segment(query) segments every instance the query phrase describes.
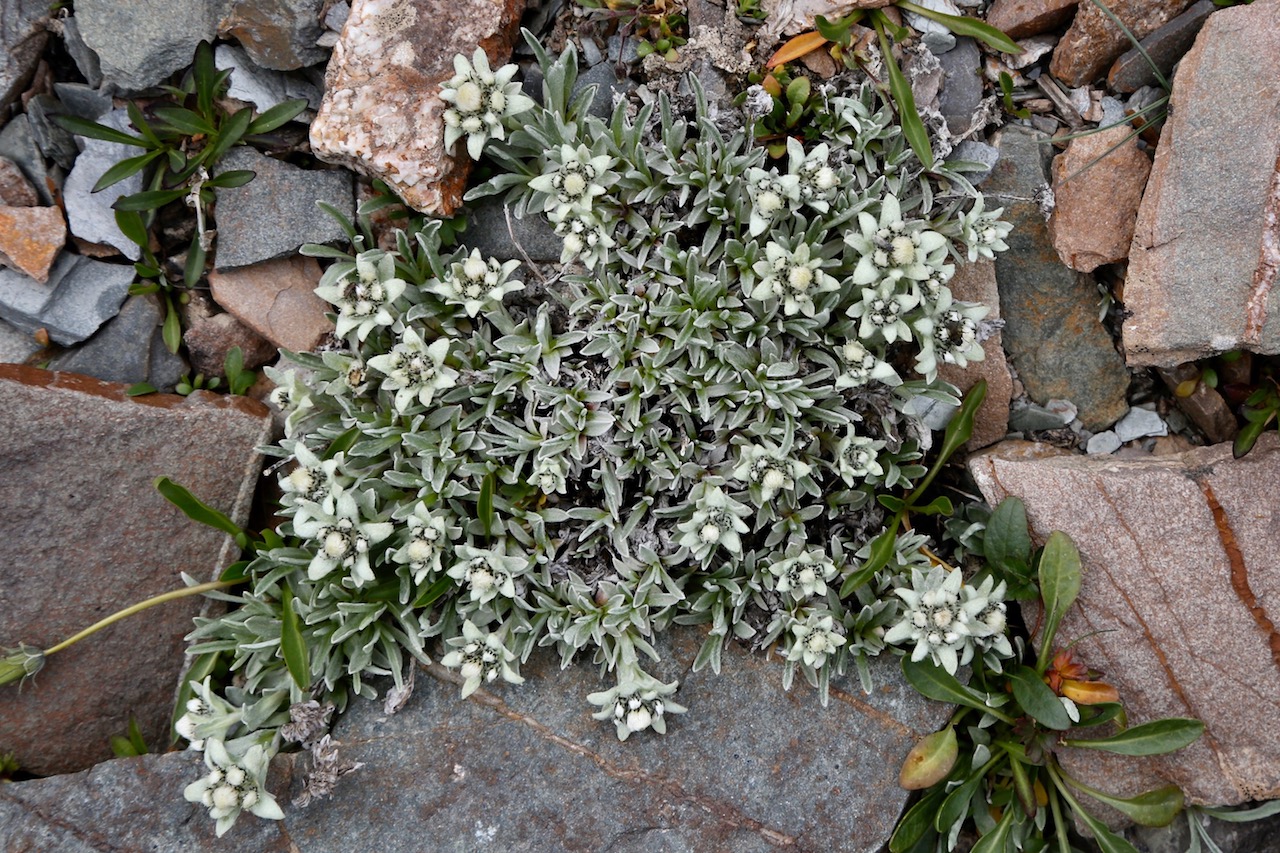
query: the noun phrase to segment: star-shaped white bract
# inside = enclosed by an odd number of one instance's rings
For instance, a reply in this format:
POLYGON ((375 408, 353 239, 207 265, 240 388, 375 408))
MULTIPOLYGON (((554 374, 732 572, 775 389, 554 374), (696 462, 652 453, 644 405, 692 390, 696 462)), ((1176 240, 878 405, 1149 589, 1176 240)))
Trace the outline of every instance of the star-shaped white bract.
POLYGON ((294 518, 294 530, 297 535, 311 540, 317 550, 308 567, 308 578, 313 581, 322 579, 338 568, 345 569, 358 587, 376 580, 368 557, 371 546, 381 542, 392 534, 394 527, 392 523, 363 521, 359 507, 353 495, 347 491, 337 496, 333 513, 323 510, 294 518))
POLYGON ((406 328, 391 352, 368 359, 368 365, 384 375, 381 388, 395 393, 394 406, 399 413, 406 413, 415 402, 423 406, 430 405, 436 391, 456 386, 458 371, 443 365, 450 346, 450 338, 439 337, 429 345, 411 328, 406 328))
POLYGON ((336 333, 340 338, 355 330, 357 339, 362 342, 375 327, 392 325, 396 318, 388 308, 405 292, 406 283, 395 276, 394 257, 377 249, 357 255, 353 270, 334 284, 322 285, 315 289, 316 294, 337 307, 336 333))
POLYGON ((233 759, 220 738, 210 738, 206 743, 204 754, 209 773, 184 789, 184 797, 188 802, 199 803, 209 809, 209 814, 216 822, 216 836, 221 837, 234 824, 241 811, 246 809, 258 817, 275 820, 282 820, 284 815, 273 796, 266 790, 265 779, 271 755, 261 744, 252 746, 239 759, 233 759))
POLYGON ((519 84, 512 81, 519 68, 511 63, 493 73, 484 49, 477 46, 470 62, 460 54, 454 57, 455 76, 442 86, 438 97, 450 105, 443 113, 445 128, 445 148, 450 150, 459 138, 466 136, 468 153, 472 160, 479 160, 485 144, 490 138, 501 140, 505 138, 504 120, 534 108, 535 102, 523 93, 519 84))

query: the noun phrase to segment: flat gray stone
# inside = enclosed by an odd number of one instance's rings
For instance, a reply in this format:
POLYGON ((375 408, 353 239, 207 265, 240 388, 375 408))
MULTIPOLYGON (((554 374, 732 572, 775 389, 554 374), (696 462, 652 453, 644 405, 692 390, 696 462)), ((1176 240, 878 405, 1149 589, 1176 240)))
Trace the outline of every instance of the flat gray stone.
POLYGON ((1123 325, 1124 347, 1129 364, 1171 367, 1222 351, 1241 349, 1270 354, 1280 353, 1280 132, 1280 2, 1267 0, 1213 12, 1181 63, 1173 87, 1170 118, 1165 126, 1139 212, 1124 295, 1128 316, 1123 325))
POLYGON ((1064 413, 1034 404, 1015 406, 1010 412, 1009 421, 1009 427, 1014 430, 1024 432, 1034 432, 1061 428, 1069 424, 1072 418, 1064 418, 1064 413))
POLYGON ((469 248, 479 249, 483 255, 495 257, 501 260, 524 259, 525 253, 534 261, 559 262, 563 247, 563 241, 543 215, 527 213, 522 219, 512 215, 508 219, 501 197, 487 197, 466 207, 467 227, 460 240, 469 248))
POLYGON ((1088 430, 1104 429, 1125 413, 1129 374, 1097 312, 1099 296, 1092 277, 1063 266, 1051 241, 1045 218, 1035 200, 1047 185, 1047 158, 1051 153, 1043 134, 1022 126, 1008 126, 997 136, 1001 157, 984 188, 990 207, 1004 207, 1003 218, 1015 226, 1007 239, 1010 249, 996 257, 996 274, 1000 292, 1001 311, 1004 318, 1003 344, 1031 400, 1045 405, 1050 399, 1069 399, 1078 406, 1080 418, 1088 430))
POLYGON ((128 298, 117 315, 84 343, 74 349, 54 357, 47 369, 77 373, 105 381, 118 382, 128 385, 149 380, 151 358, 156 329, 163 319, 161 309, 152 297, 139 295, 128 298))
POLYGON ((0 317, 26 333, 34 332, 38 327, 39 316, 52 302, 57 285, 78 262, 79 257, 65 252, 54 263, 47 282, 42 284, 19 272, 8 268, 0 268, 0 317))
POLYGON ((214 261, 219 270, 244 266, 292 254, 305 243, 337 243, 346 241, 345 233, 336 221, 316 207, 316 201, 325 201, 354 220, 355 211, 352 175, 344 170, 306 170, 266 156, 249 147, 235 147, 222 158, 217 171, 247 169, 256 172, 255 179, 241 188, 217 190, 217 238, 214 261))
POLYGON ((48 282, 44 286, 12 270, 0 269, 0 317, 29 334, 43 327, 53 341, 63 345, 75 344, 87 338, 118 312, 134 279, 133 267, 112 264, 64 252, 53 265, 48 282))
POLYGON ((37 146, 29 123, 24 115, 19 115, 10 120, 0 131, 0 156, 12 161, 24 175, 36 192, 42 205, 54 205, 54 200, 49 185, 49 174, 42 154, 37 146))
POLYGON ((191 2, 187 0, 78 0, 75 9, 80 34, 84 42, 99 58, 104 84, 126 94, 151 88, 163 82, 170 74, 189 65, 200 40, 213 40, 217 33, 223 1, 191 2))
POLYGON ((1086 444, 1086 453, 1093 455, 1105 455, 1113 453, 1122 446, 1122 441, 1114 430, 1105 430, 1090 437, 1086 444))
POLYGON ((1054 529, 1067 533, 1077 545, 1085 568, 1079 598, 1060 625, 1057 644, 1073 643, 1078 660, 1105 673, 1107 682, 1117 687, 1132 726, 1168 716, 1197 718, 1208 726, 1204 737, 1177 753, 1139 760, 1087 750, 1062 750, 1058 755, 1064 769, 1091 786, 1125 798, 1172 782, 1186 791, 1190 804, 1231 804, 1280 797, 1280 677, 1280 637, 1276 625, 1280 588, 1275 556, 1280 550, 1280 508, 1274 498, 1274 484, 1280 481, 1280 437, 1268 430, 1248 456, 1233 460, 1230 443, 1195 449, 1179 454, 1131 459, 1069 455, 1035 459, 1024 448, 999 446, 970 460, 969 467, 985 499, 993 505, 1011 494, 1024 500, 1034 540, 1041 544, 1054 529))
POLYGON ((233 69, 227 93, 230 97, 252 104, 257 112, 261 113, 287 100, 304 97, 309 102, 318 102, 322 94, 320 89, 297 75, 292 75, 279 71, 262 68, 256 65, 245 50, 231 45, 219 45, 215 50, 215 63, 218 70, 233 69))
POLYGON ((28 100, 26 113, 36 145, 46 157, 52 160, 65 170, 71 168, 79 152, 74 136, 55 121, 53 117, 66 112, 58 100, 50 95, 38 94, 28 100))
MULTIPOLYGON (((6 558, 0 571, 0 636, 44 648, 123 606, 183 586, 178 573, 185 571, 202 581, 210 579, 240 553, 227 534, 192 522, 154 490, 153 479, 164 474, 241 524, 246 523, 262 460, 254 448, 269 439, 269 414, 263 405, 246 398, 211 394, 127 396, 123 385, 16 365, 0 365, 0 505, 24 509, 0 518, 6 558)), ((126 732, 132 714, 152 748, 167 743, 174 694, 183 666, 184 636, 207 603, 197 596, 162 605, 52 656, 33 683, 0 691, 0 742, 27 771, 38 774, 72 772, 110 757, 109 736, 126 732)), ((85 820, 77 828, 82 841, 93 844, 94 833, 128 832, 127 821, 85 820)), ((136 813, 163 811, 166 798, 131 802, 136 813)), ((24 849, 21 845, 0 819, 0 834, 7 850, 24 849)), ((62 850, 58 843, 26 849, 62 850)))
POLYGON ((1168 434, 1168 426, 1165 422, 1155 411, 1141 407, 1134 407, 1114 425, 1114 431, 1121 442, 1126 442, 1149 436, 1162 436, 1168 434))
POLYGON ((94 87, 86 84, 73 82, 55 82, 54 87, 55 93, 67 113, 90 120, 95 120, 112 109, 113 105, 112 98, 102 93, 94 87))
POLYGON ((22 363, 41 349, 40 345, 31 335, 20 330, 6 322, 0 321, 0 363, 22 363))
POLYGON ((47 38, 47 31, 43 25, 49 14, 49 3, 45 0, 0 0, 0 115, 7 115, 8 109, 30 79, 43 52, 47 38))
POLYGON ((999 158, 999 149, 985 143, 972 140, 965 140, 958 143, 952 151, 948 158, 947 165, 952 167, 952 161, 962 161, 979 164, 983 167, 981 170, 966 172, 966 177, 976 186, 981 185, 989 176, 999 158))
POLYGON ((981 53, 974 39, 964 37, 956 38, 956 46, 938 57, 945 78, 939 99, 940 110, 947 121, 948 128, 953 135, 961 135, 969 129, 973 117, 983 97, 983 79, 981 75, 981 53))
POLYGON ((330 53, 315 44, 324 31, 321 16, 324 0, 232 0, 229 10, 219 27, 222 34, 236 39, 260 68, 283 71, 298 69, 325 61, 330 53))
POLYGON ((97 845, 192 853, 235 845, 240 849, 346 853, 352 849, 405 853, 453 848, 517 851, 742 851, 803 850, 876 851, 885 843, 908 796, 897 785, 897 769, 912 743, 944 722, 951 709, 923 699, 902 681, 896 657, 879 658, 871 667, 876 687, 871 696, 839 679, 826 709, 806 684, 781 691, 781 663, 733 646, 726 651, 722 673, 688 671, 703 636, 697 629, 679 629, 658 643, 664 660, 653 669, 663 680, 683 679, 677 698, 691 710, 669 720, 666 736, 640 734, 620 744, 611 726, 592 719, 585 694, 606 687, 590 664, 561 671, 557 657, 540 649, 522 669, 526 683, 459 700, 457 676, 435 665, 419 672, 415 692, 399 715, 384 717, 380 702, 356 701, 334 729, 344 758, 364 762, 365 768, 339 782, 333 796, 304 810, 286 805, 303 785, 300 760, 277 756, 268 784, 287 811, 281 826, 244 815, 219 846, 204 810, 182 801, 181 790, 203 767, 193 755, 181 754, 108 762, 84 774, 0 787, 0 833, 29 844, 52 844, 65 853, 87 853, 97 845), (77 839, 65 828, 84 825, 90 816, 103 835, 77 839), (148 803, 123 820, 125 803, 148 803))
POLYGON ((96 52, 85 43, 80 31, 79 22, 75 16, 62 20, 62 29, 65 45, 74 62, 89 85, 95 89, 102 85, 103 79, 101 64, 96 52))
MULTIPOLYGON (((122 196, 140 192, 143 187, 143 175, 138 173, 97 192, 91 190, 108 169, 124 159, 138 155, 141 149, 110 141, 82 137, 83 148, 65 182, 64 196, 70 232, 82 240, 109 245, 119 249, 124 256, 135 261, 141 257, 140 248, 120 231, 111 206, 122 196)), ((116 109, 97 119, 102 124, 135 135, 124 109, 116 109)))

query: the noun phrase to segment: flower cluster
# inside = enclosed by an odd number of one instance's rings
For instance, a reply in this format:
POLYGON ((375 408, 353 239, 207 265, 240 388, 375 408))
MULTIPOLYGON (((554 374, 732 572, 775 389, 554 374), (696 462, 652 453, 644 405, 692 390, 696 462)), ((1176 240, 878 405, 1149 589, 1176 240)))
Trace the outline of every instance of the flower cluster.
POLYGON ((979 589, 965 584, 960 572, 935 566, 926 573, 917 569, 912 571, 911 588, 901 587, 894 591, 907 605, 903 618, 884 635, 885 642, 895 644, 913 642, 912 660, 919 661, 929 657, 953 675, 960 666, 969 663, 977 649, 992 649, 1008 657, 1012 650, 1003 634, 1005 627, 1003 599, 1005 586, 1003 582, 993 588, 990 577, 979 589), (998 635, 1000 640, 986 641, 998 635))
POLYGON ((451 149, 456 141, 465 135, 469 157, 478 160, 488 139, 505 139, 504 121, 534 108, 535 102, 523 94, 520 85, 512 81, 518 69, 514 63, 504 66, 496 72, 491 71, 488 58, 483 48, 477 47, 470 62, 460 54, 454 58, 455 76, 442 86, 438 97, 450 105, 443 113, 445 128, 444 148, 451 149))

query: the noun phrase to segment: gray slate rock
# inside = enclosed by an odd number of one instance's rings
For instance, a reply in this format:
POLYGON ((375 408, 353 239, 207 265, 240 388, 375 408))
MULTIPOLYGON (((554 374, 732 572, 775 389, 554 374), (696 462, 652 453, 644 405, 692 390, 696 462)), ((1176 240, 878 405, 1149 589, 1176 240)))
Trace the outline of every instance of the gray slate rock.
MULTIPOLYGON (((112 245, 132 261, 140 259, 140 248, 119 230, 112 205, 121 196, 140 192, 143 187, 143 175, 138 173, 95 193, 93 187, 105 172, 121 160, 138 155, 140 149, 114 142, 82 137, 83 148, 65 182, 64 196, 69 228, 72 234, 88 242, 112 245)), ((125 109, 117 109, 97 119, 101 124, 133 134, 125 109)))
POLYGON ((0 132, 0 156, 12 161, 35 189, 42 205, 54 205, 53 196, 48 186, 49 174, 42 154, 37 146, 29 123, 24 116, 16 116, 6 124, 0 132))
POLYGON ((1113 453, 1122 446, 1122 442, 1116 432, 1111 430, 1106 430, 1095 434, 1089 438, 1086 444, 1086 453, 1092 455, 1104 455, 1113 453))
POLYGON ((104 84, 124 94, 135 93, 158 85, 174 72, 190 64, 196 47, 201 40, 212 41, 217 33, 223 2, 214 0, 78 0, 75 9, 80 34, 84 42, 99 57, 104 84))
POLYGON ((523 260, 526 253, 534 261, 559 262, 564 242, 542 214, 526 213, 523 218, 510 217, 510 228, 501 197, 487 197, 467 206, 467 228, 460 240, 469 248, 479 249, 482 254, 504 260, 523 260))
POLYGON ((1121 442, 1127 442, 1149 436, 1162 436, 1168 434, 1168 426, 1160 416, 1152 410, 1140 407, 1134 407, 1115 425, 1114 429, 1117 436, 1121 442))
MULTIPOLYGON (((1273 815, 1258 820, 1240 823, 1207 818, 1206 830, 1219 849, 1227 853, 1275 853, 1276 839, 1280 839, 1280 816, 1273 815)), ((1190 830, 1185 815, 1179 815, 1168 827, 1154 828, 1134 826, 1125 831, 1125 836, 1140 853, 1184 853, 1191 848, 1190 830)))
POLYGON ((316 207, 316 201, 326 202, 354 220, 355 213, 352 174, 344 170, 306 170, 266 156, 249 147, 237 147, 223 157, 218 172, 248 168, 256 173, 256 178, 242 188, 217 190, 217 220, 218 236, 215 261, 219 270, 244 266, 295 253, 303 243, 339 243, 347 239, 339 223, 316 207))
POLYGON ((104 94, 88 84, 73 82, 55 82, 54 90, 66 113, 89 120, 95 120, 112 109, 113 101, 111 97, 104 94))
POLYGON ((966 172, 966 177, 976 186, 981 185, 990 175, 999 157, 999 149, 986 143, 972 140, 965 140, 958 143, 953 149, 948 158, 948 165, 957 160, 980 164, 983 168, 977 171, 966 172))
POLYGON ((102 85, 103 77, 100 61, 95 51, 86 44, 81 33, 78 19, 73 16, 62 21, 62 31, 66 48, 78 68, 90 86, 96 89, 102 85))
POLYGON ((316 46, 317 41, 325 30, 320 17, 325 0, 234 0, 219 27, 222 34, 236 39, 260 68, 282 71, 294 70, 325 61, 329 56, 330 51, 316 46))
POLYGON ((1011 410, 1009 420, 1009 427, 1015 431, 1030 432, 1057 429, 1061 428, 1069 423, 1071 418, 1065 418, 1063 412, 1052 410, 1046 407, 1034 404, 1029 404, 1015 407, 1011 410))
POLYGON ((596 85, 597 89, 587 113, 606 120, 613 112, 613 96, 615 91, 627 92, 634 89, 636 84, 627 77, 620 81, 616 75, 614 63, 600 63, 589 68, 578 77, 572 92, 574 98, 591 85, 596 85))
POLYGON ((67 112, 57 99, 49 95, 39 94, 29 99, 27 106, 27 119, 31 126, 34 141, 45 157, 54 161, 64 169, 71 169, 79 152, 74 136, 55 121, 53 117, 67 112))
POLYGON ((29 333, 44 327, 52 340, 64 346, 82 342, 119 311, 134 277, 133 267, 112 264, 64 252, 53 265, 47 284, 41 285, 21 274, 8 269, 0 269, 0 318, 29 333))
POLYGON ((227 94, 231 97, 254 105, 257 112, 261 113, 287 100, 298 98, 304 98, 313 103, 318 103, 322 95, 319 88, 303 78, 278 71, 261 68, 255 64, 246 51, 231 45, 219 45, 215 50, 215 65, 219 70, 232 69, 227 94))
POLYGON ((171 390, 185 370, 185 362, 165 348, 160 330, 164 314, 153 296, 138 295, 127 299, 119 313, 81 346, 52 358, 48 369, 73 372, 107 381, 128 384, 148 382, 159 390, 171 390))
POLYGON ((1056 398, 1073 400, 1086 429, 1097 430, 1107 427, 1125 413, 1129 375, 1124 362, 1097 316, 1098 293, 1091 276, 1070 270, 1062 264, 1052 244, 1044 216, 1034 200, 1047 185, 1049 147, 1040 143, 1044 135, 1023 126, 1008 126, 998 137, 1001 158, 984 188, 991 206, 1004 207, 1003 218, 1015 226, 1007 239, 1010 249, 996 257, 996 272, 1004 320, 1003 343, 1031 399, 1042 404, 1056 398))
MULTIPOLYGON (((667 735, 639 734, 620 744, 611 725, 594 720, 585 694, 603 687, 594 667, 582 665, 561 671, 556 657, 540 649, 522 670, 527 682, 458 700, 458 676, 434 665, 418 673, 417 688, 400 714, 386 718, 380 703, 357 699, 334 731, 345 759, 364 762, 364 768, 338 784, 332 797, 305 810, 287 807, 283 826, 244 816, 218 846, 204 810, 181 801, 181 788, 201 774, 203 765, 189 752, 109 762, 83 774, 9 785, 0 790, 0 833, 21 843, 73 853, 88 853, 94 845, 190 853, 227 848, 269 851, 295 849, 313 853, 376 849, 390 853, 454 848, 518 851, 666 851, 879 850, 887 839, 907 796, 897 785, 897 768, 913 742, 942 723, 951 709, 923 699, 902 681, 894 658, 881 658, 871 665, 876 688, 870 696, 843 679, 833 686, 830 707, 821 708, 815 691, 801 684, 783 693, 780 662, 730 646, 721 674, 688 671, 704 634, 682 628, 658 642, 663 658, 653 674, 683 681, 677 698, 691 710, 668 721, 667 735), (65 828, 90 823, 101 828, 102 836, 78 839, 65 828), (124 818, 125 803, 148 803, 124 818)), ((300 792, 305 759, 277 756, 267 784, 282 804, 300 792)))
POLYGON ((43 24, 49 13, 49 3, 45 0, 0 0, 0 115, 7 115, 8 108, 19 95, 33 73, 44 49, 47 39, 47 32, 43 24))
POLYGON ((939 107, 952 134, 959 135, 967 131, 983 96, 983 79, 981 75, 981 53, 975 41, 967 37, 956 38, 956 46, 938 56, 944 76, 944 82, 939 98, 939 107))
POLYGON ((0 321, 0 363, 15 363, 20 364, 40 350, 41 346, 31 335, 20 330, 6 322, 0 321))

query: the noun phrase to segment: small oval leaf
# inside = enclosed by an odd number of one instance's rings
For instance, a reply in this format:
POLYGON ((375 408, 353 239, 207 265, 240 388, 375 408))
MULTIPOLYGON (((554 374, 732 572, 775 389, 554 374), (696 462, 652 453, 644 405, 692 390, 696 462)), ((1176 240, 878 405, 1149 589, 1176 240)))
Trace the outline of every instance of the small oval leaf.
POLYGON ((1022 709, 1043 726, 1058 731, 1064 731, 1071 728, 1072 721, 1062 702, 1044 682, 1041 676, 1029 667, 1020 666, 1010 672, 1010 681, 1014 697, 1022 709))
POLYGON ((899 785, 906 790, 919 790, 931 787, 946 778, 954 767, 958 754, 958 742, 954 728, 950 726, 926 736, 916 743, 909 752, 900 770, 899 785))

